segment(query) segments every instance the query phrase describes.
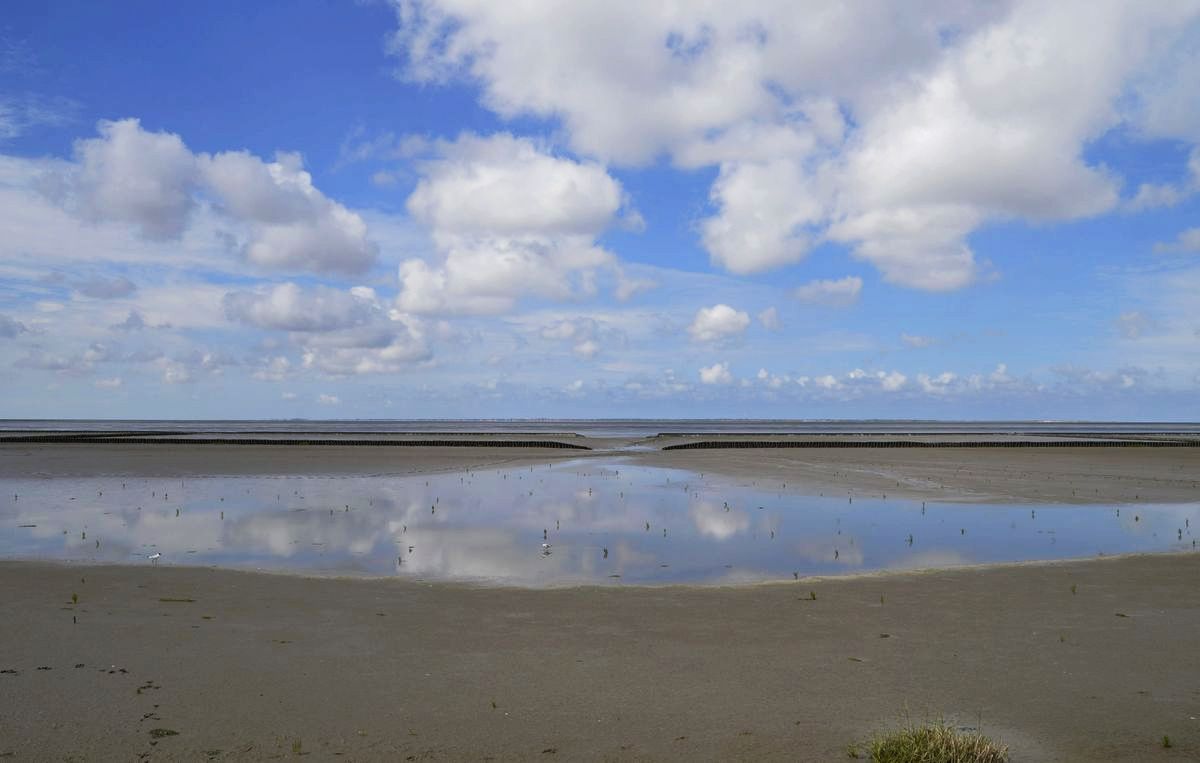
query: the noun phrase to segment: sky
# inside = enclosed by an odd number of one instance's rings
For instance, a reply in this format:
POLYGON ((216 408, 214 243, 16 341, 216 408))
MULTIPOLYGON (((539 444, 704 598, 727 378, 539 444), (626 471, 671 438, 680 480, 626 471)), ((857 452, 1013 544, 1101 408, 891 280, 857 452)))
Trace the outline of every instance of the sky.
POLYGON ((1200 2, 870 2, 553 0, 301 0, 107 3, 11 0, 0 21, 0 418, 343 418, 676 417, 1185 420, 1200 419, 1200 2))

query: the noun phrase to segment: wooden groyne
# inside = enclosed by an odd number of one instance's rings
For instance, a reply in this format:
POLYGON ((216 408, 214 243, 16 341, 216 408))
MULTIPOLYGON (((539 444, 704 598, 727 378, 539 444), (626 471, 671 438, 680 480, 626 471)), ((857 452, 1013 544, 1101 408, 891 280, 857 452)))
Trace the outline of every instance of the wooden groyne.
POLYGON ((171 445, 207 445, 304 446, 393 447, 464 447, 561 449, 592 450, 587 446, 550 440, 465 440, 443 439, 346 439, 210 437, 176 437, 114 436, 78 433, 80 434, 24 435, 0 437, 0 444, 14 443, 33 444, 45 443, 171 445))
POLYGON ((884 440, 796 440, 792 441, 776 440, 737 440, 733 441, 702 441, 676 444, 664 446, 662 450, 801 448, 824 449, 933 448, 1121 448, 1200 447, 1200 440, 1052 440, 986 441, 982 440, 954 441, 884 440))

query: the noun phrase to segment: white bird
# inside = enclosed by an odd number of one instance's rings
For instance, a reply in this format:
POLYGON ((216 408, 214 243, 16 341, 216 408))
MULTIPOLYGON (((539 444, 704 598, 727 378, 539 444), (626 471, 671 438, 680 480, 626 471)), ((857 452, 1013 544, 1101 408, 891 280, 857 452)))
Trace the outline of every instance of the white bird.
POLYGON ((155 565, 161 557, 161 553, 156 552, 148 556, 148 559, 155 565))

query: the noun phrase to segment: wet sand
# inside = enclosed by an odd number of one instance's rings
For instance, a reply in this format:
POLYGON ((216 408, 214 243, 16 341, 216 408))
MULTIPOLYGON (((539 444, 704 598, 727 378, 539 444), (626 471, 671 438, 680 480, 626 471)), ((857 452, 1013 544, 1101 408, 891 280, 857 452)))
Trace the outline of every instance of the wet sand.
POLYGON ((322 579, 202 569, 0 563, 0 752, 21 759, 74 758, 251 759, 311 752, 316 758, 389 759, 843 760, 847 745, 901 720, 943 716, 959 725, 976 726, 1012 746, 1015 760, 1195 760, 1200 754, 1200 588, 1200 555, 1188 554, 813 580, 737 588, 497 589, 384 580, 322 579), (155 728, 179 733, 155 738, 155 728))
POLYGON ((684 441, 678 436, 637 440, 568 437, 561 440, 589 446, 594 450, 563 450, 526 448, 390 447, 145 444, 0 444, 0 478, 103 476, 178 477, 252 474, 309 475, 419 474, 558 462, 571 459, 619 457, 631 463, 721 474, 749 483, 772 481, 802 494, 858 492, 925 500, 1088 503, 1185 502, 1200 500, 1200 448, 1078 448, 864 449, 660 450, 663 445, 684 441))
MULTIPOLYGON (((1168 554, 1070 562, 889 574, 736 587, 587 587, 533 590, 391 580, 350 580, 146 565, 93 567, 0 562, 0 752, 21 759, 76 758, 253 759, 302 753, 363 759, 844 759, 846 746, 901 720, 943 716, 958 725, 976 726, 1013 747, 1015 760, 1195 760, 1200 754, 1200 554, 1168 554)), ((0 444, 0 477, 128 475, 309 474, 405 474, 598 457, 718 473, 749 482, 777 479, 792 491, 882 491, 923 499, 1072 502, 1195 502, 1200 494, 1200 449, 621 451, 524 451, 515 449, 137 445, 116 446, 0 444)))
POLYGON ((715 450, 652 451, 639 458, 648 465, 682 468, 725 475, 747 482, 778 481, 799 492, 888 494, 909 499, 996 502, 1098 503, 1185 502, 1200 501, 1200 448, 1133 448, 962 449, 906 450, 875 449, 715 450))

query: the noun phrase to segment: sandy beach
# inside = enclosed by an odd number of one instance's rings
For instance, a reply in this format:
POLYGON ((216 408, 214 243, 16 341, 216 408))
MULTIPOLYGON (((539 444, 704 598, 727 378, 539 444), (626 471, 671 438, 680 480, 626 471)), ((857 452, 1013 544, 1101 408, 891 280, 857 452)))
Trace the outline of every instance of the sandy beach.
MULTIPOLYGON (((255 759, 310 754, 318 758, 387 759, 844 760, 847 746, 904 721, 943 717, 958 726, 976 727, 1013 748, 1014 760, 1193 760, 1200 756, 1200 554, 1154 554, 1073 561, 886 573, 741 586, 569 587, 540 590, 384 579, 323 578, 187 567, 0 562, 0 754, 20 759, 255 759)), ((739 481, 786 480, 788 492, 883 491, 930 500, 1077 502, 1195 502, 1200 449, 1015 449, 692 451, 635 450, 567 452, 496 448, 392 448, 149 445, 11 444, 0 446, 0 477, 167 476, 262 474, 420 474, 596 457, 722 474, 739 481)))
POLYGON ((847 745, 902 720, 943 716, 957 725, 976 726, 1013 747, 1014 760, 1194 760, 1200 753, 1200 660, 1194 644, 1200 629, 1200 555, 1161 555, 1077 562, 869 576, 744 587, 521 590, 288 576, 199 569, 1 563, 0 753, 23 759, 111 759, 146 754, 152 759, 257 759, 311 752, 316 758, 387 759, 844 760, 847 745))

